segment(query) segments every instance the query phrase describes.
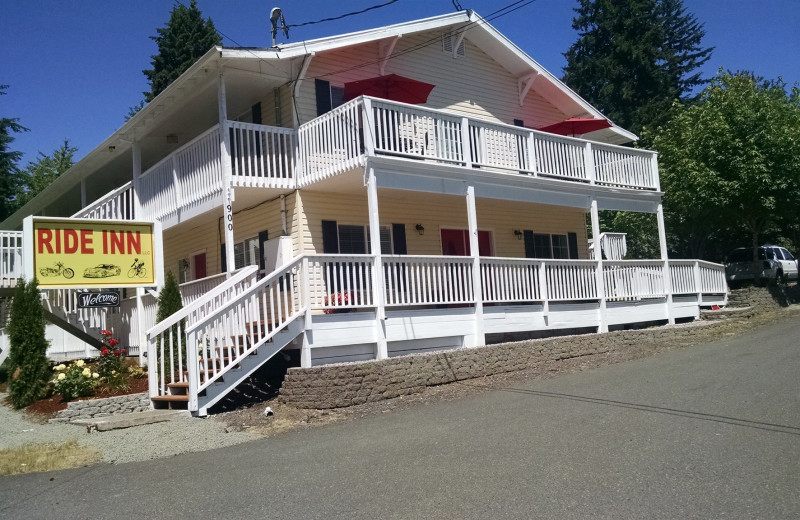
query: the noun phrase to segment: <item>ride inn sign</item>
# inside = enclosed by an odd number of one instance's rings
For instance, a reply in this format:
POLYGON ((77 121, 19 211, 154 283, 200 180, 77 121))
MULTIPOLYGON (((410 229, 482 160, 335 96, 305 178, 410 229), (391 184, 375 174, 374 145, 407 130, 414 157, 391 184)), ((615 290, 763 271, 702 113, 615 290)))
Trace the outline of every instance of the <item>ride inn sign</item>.
POLYGON ((34 276, 38 278, 40 288, 117 288, 150 287, 163 285, 163 263, 161 259, 161 228, 158 222, 97 220, 42 217, 27 217, 23 223, 23 246, 25 262, 25 276, 28 280, 34 276))

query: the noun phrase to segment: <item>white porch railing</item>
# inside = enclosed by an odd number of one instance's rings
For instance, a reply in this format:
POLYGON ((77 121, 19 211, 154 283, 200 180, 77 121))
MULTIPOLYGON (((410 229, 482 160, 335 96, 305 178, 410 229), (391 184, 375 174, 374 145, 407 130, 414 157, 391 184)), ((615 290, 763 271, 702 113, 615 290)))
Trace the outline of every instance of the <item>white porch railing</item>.
POLYGON ((599 143, 456 115, 447 112, 373 98, 362 97, 349 102, 299 128, 300 161, 302 165, 301 186, 347 170, 359 163, 359 157, 367 155, 387 155, 433 162, 558 178, 562 180, 635 189, 656 190, 660 186, 653 152, 599 143))
POLYGON ((21 276, 23 267, 22 258, 22 231, 0 231, 0 287, 14 287, 21 276))
POLYGON ((187 208, 222 194, 222 171, 220 161, 220 147, 219 124, 211 128, 174 152, 142 174, 140 180, 139 196, 144 219, 162 219, 175 213, 182 208, 187 208))
POLYGON ((364 127, 362 123, 362 111, 360 102, 349 102, 301 126, 298 131, 299 149, 299 163, 301 167, 301 174, 298 180, 299 185, 308 184, 348 170, 359 164, 364 153, 363 144, 364 127))
POLYGON ((187 370, 190 400, 188 409, 197 410, 197 394, 224 376, 228 371, 241 363, 244 358, 263 346, 290 323, 306 312, 306 299, 303 294, 303 268, 305 257, 299 257, 290 263, 251 285, 243 291, 225 300, 225 305, 216 306, 207 316, 186 327, 186 339, 187 370))
POLYGON ((446 304, 460 304, 473 303, 475 296, 473 282, 473 259, 468 257, 414 256, 393 256, 383 257, 386 297, 386 306, 446 304))
POLYGON ((113 220, 130 220, 135 219, 134 202, 134 194, 131 181, 122 186, 116 189, 111 191, 72 216, 72 218, 104 219, 113 220))
POLYGON ((308 279, 310 284, 309 305, 316 310, 321 309, 327 312, 343 311, 363 307, 373 307, 373 287, 374 258, 370 255, 314 255, 308 259, 308 279))
POLYGON ((187 289, 187 301, 181 311, 146 330, 149 374, 150 396, 166 395, 168 384, 188 381, 185 372, 186 348, 184 332, 186 328, 212 314, 233 300, 254 282, 258 270, 257 266, 249 266, 240 270, 229 278, 224 274, 219 276, 227 278, 223 282, 217 277, 207 278, 187 289), (201 294, 200 289, 211 287, 213 283, 218 283, 210 290, 201 294))
POLYGON ((481 277, 483 302, 500 303, 510 303, 539 301, 544 299, 542 287, 546 282, 542 278, 544 270, 542 261, 524 259, 500 258, 481 258, 481 277))
POLYGON ((617 301, 638 300, 648 298, 658 298, 666 296, 666 287, 664 281, 664 275, 663 262, 657 261, 603 261, 603 275, 605 296, 608 300, 617 301))
POLYGON ((727 294, 724 266, 717 264, 700 260, 669 260, 672 293, 677 295, 688 294, 727 294))
POLYGON ((238 122, 228 122, 231 136, 231 157, 233 181, 235 186, 256 187, 294 188, 296 184, 295 177, 295 162, 297 137, 295 129, 274 127, 238 122))

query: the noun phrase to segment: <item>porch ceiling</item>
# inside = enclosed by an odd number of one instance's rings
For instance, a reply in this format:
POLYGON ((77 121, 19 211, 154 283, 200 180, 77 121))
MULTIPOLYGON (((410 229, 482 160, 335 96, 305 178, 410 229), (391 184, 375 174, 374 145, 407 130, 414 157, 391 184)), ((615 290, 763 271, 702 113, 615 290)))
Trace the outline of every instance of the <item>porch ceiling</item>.
POLYGON ((468 185, 475 187, 475 197, 525 202, 589 209, 592 197, 597 200, 599 209, 617 210, 654 213, 661 200, 662 193, 653 191, 624 189, 542 177, 444 165, 421 164, 417 161, 385 157, 369 158, 366 168, 374 168, 378 187, 405 190, 465 196, 468 185))

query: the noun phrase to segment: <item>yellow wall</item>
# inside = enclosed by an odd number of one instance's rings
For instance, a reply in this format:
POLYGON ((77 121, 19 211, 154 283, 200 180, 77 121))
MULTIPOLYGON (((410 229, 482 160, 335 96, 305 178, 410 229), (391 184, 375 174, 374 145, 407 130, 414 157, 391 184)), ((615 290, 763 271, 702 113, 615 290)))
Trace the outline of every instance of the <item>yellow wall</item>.
MULTIPOLYGON (((494 256, 507 257, 525 257, 524 241, 516 238, 512 232, 516 229, 529 229, 539 233, 560 234, 577 233, 579 258, 588 258, 587 245, 587 234, 584 211, 574 208, 477 198, 476 205, 478 229, 491 231, 494 256)), ((395 190, 379 190, 378 202, 381 226, 390 227, 394 223, 403 223, 406 227, 408 255, 442 255, 440 228, 464 229, 468 228, 465 197, 439 195, 395 190), (420 223, 426 229, 421 237, 414 227, 420 223)), ((323 253, 321 220, 336 220, 338 224, 353 225, 368 225, 367 197, 365 190, 357 194, 335 194, 304 190, 301 194, 304 211, 302 243, 305 253, 323 253)))
MULTIPOLYGON (((564 120, 567 116, 535 92, 535 85, 524 99, 524 106, 520 106, 518 80, 466 38, 466 56, 455 58, 442 50, 441 32, 434 31, 401 37, 394 48, 395 55, 427 42, 431 44, 389 60, 385 69, 386 74, 395 73, 436 85, 425 106, 513 125, 514 119, 521 119, 528 127, 538 127, 564 120)), ((380 76, 379 43, 371 42, 359 46, 318 53, 313 59, 302 84, 297 105, 301 124, 317 117, 314 78, 321 77, 335 86, 342 86, 347 82, 380 76)))

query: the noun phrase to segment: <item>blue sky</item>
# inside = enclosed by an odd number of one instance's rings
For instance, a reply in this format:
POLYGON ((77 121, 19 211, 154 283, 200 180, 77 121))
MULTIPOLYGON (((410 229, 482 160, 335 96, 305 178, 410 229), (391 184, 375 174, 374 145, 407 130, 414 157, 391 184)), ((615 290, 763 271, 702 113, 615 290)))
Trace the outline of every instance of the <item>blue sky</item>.
MULTIPOLYGON (((38 151, 50 153, 67 138, 78 148, 79 159, 121 126, 129 107, 137 104, 147 86, 142 70, 150 67, 150 56, 156 52, 155 44, 149 37, 165 24, 174 3, 170 0, 36 0, 26 1, 0 0, 0 46, 5 51, 0 67, 0 84, 8 84, 7 95, 0 97, 0 117, 17 117, 31 132, 17 134, 11 148, 25 153, 20 167, 35 159, 38 151)), ((800 0, 684 0, 684 4, 706 27, 704 45, 717 47, 703 70, 708 77, 719 69, 750 70, 769 79, 781 76, 790 85, 800 80, 800 0)), ((385 0, 272 0, 198 0, 198 6, 227 38, 222 41, 225 46, 270 46, 268 12, 275 5, 282 7, 288 25, 334 16, 380 3, 385 0)), ((546 68, 560 77, 565 61, 563 54, 577 37, 571 26, 574 0, 539 0, 491 23, 546 68)), ((455 11, 452 0, 401 0, 389 6, 343 20, 292 29, 289 42, 299 41, 447 13, 455 11)), ((486 17, 514 0, 460 0, 460 4, 486 17)), ((280 35, 279 44, 287 41, 280 35)))

